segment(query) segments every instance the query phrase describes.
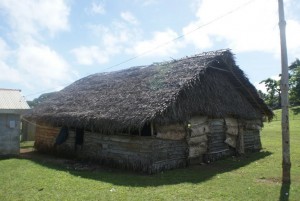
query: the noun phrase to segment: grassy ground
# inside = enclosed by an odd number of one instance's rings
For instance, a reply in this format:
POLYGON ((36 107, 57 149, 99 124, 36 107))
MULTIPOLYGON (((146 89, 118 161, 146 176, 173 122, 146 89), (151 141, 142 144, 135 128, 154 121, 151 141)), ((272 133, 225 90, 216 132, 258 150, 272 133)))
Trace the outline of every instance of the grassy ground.
MULTIPOLYGON (((289 186, 281 186, 281 141, 280 122, 276 121, 265 124, 261 137, 264 149, 260 153, 252 154, 243 158, 231 158, 212 164, 168 171, 154 175, 144 175, 136 173, 98 167, 92 170, 77 170, 64 159, 59 160, 62 163, 53 162, 55 158, 47 157, 42 155, 32 158, 24 154, 22 158, 0 159, 0 200, 244 200, 299 200, 300 190, 300 120, 291 120, 291 148, 292 170, 292 184, 289 186)), ((23 143, 22 147, 31 147, 30 143, 23 143)))
MULTIPOLYGON (((292 120, 300 120, 300 106, 296 106, 296 107, 291 108, 289 114, 289 119, 292 120)), ((273 121, 281 121, 281 110, 275 110, 274 113, 275 115, 273 121)))

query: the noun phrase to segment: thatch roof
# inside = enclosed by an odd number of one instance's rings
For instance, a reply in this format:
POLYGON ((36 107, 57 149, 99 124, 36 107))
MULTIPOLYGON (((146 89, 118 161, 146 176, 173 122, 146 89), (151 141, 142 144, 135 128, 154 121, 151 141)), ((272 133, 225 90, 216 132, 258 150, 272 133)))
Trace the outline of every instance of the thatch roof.
POLYGON ((133 127, 142 127, 146 122, 186 121, 193 115, 197 114, 220 118, 229 116, 246 119, 260 119, 264 116, 270 119, 274 116, 271 111, 259 96, 255 88, 249 81, 243 72, 235 63, 233 54, 228 50, 211 52, 162 63, 157 63, 147 66, 140 66, 114 72, 93 74, 77 81, 60 91, 33 109, 29 116, 34 119, 45 121, 57 125, 65 125, 77 127, 91 127, 103 130, 115 130, 133 127))

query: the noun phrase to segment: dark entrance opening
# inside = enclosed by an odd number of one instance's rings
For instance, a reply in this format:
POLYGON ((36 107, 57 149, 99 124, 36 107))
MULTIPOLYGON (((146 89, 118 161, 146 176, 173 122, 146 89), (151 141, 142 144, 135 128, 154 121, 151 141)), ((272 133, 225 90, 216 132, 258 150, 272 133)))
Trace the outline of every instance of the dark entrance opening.
POLYGON ((141 131, 141 136, 151 136, 151 125, 146 123, 143 127, 141 131))
POLYGON ((82 147, 84 140, 84 128, 76 128, 75 133, 75 150, 77 150, 77 145, 81 146, 82 147))

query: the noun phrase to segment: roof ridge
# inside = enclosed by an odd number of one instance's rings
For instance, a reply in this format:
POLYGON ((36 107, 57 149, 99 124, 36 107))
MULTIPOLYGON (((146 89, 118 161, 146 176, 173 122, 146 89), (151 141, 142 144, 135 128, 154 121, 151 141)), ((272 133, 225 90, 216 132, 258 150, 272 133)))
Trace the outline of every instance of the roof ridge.
MULTIPOLYGON (((173 60, 158 62, 154 62, 150 65, 147 65, 147 67, 153 65, 164 65, 176 62, 185 60, 192 59, 200 57, 210 56, 214 57, 212 56, 219 56, 225 53, 226 52, 231 52, 231 49, 227 48, 228 49, 221 49, 214 51, 209 51, 203 52, 189 56, 178 58, 180 59, 175 59, 171 57, 173 60)), ((139 67, 138 65, 137 67, 139 67)))

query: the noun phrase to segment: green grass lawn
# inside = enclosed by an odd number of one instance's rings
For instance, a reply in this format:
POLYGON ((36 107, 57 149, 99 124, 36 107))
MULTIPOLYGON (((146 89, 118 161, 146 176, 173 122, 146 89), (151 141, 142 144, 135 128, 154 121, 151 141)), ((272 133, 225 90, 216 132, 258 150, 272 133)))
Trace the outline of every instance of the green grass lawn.
MULTIPOLYGON (((300 106, 296 106, 296 107, 291 108, 289 114, 289 119, 292 120, 300 120, 300 106)), ((275 115, 273 121, 281 121, 281 110, 275 110, 274 113, 275 115)))
MULTIPOLYGON (((68 169, 67 165, 58 164, 42 158, 38 159, 15 158, 9 159, 0 159, 0 200, 113 200, 231 200, 288 200, 299 200, 300 192, 300 120, 295 119, 290 121, 291 139, 292 181, 291 186, 281 186, 281 141, 280 120, 265 124, 261 135, 263 146, 263 150, 259 153, 252 154, 241 158, 231 158, 207 165, 195 166, 184 169, 180 169, 168 171, 154 175, 145 175, 137 173, 106 168, 100 168, 93 171, 77 171, 73 169, 68 169)), ((23 147, 30 146, 25 143, 23 147)))

